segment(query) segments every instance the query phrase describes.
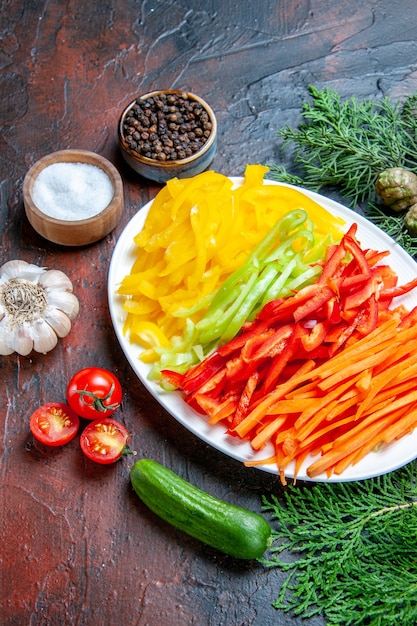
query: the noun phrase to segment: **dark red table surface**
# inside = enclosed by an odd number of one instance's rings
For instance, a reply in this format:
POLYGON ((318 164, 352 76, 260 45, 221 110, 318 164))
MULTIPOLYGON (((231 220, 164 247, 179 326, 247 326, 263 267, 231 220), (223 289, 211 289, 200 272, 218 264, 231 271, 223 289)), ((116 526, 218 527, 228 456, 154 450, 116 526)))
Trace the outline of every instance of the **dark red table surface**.
POLYGON ((15 258, 68 273, 82 307, 69 336, 47 355, 0 357, 0 468, 1 475, 0 568, 0 625, 155 626, 269 626, 275 624, 325 624, 319 617, 305 621, 272 608, 285 576, 280 571, 226 557, 173 529, 146 510, 129 487, 129 472, 133 457, 106 468, 85 461, 75 440, 64 448, 46 454, 31 446, 27 421, 34 407, 46 402, 64 400, 67 381, 76 370, 93 364, 113 370, 123 382, 124 396, 118 415, 133 434, 133 445, 139 456, 152 457, 214 495, 260 512, 262 494, 283 495, 277 478, 228 458, 188 432, 159 406, 134 375, 117 341, 110 319, 107 297, 107 271, 114 246, 129 219, 161 188, 135 175, 122 160, 117 143, 117 120, 124 106, 137 95, 156 88, 185 88, 205 98, 215 111, 219 126, 218 150, 212 168, 228 175, 242 175, 247 162, 278 163, 283 157, 275 134, 285 123, 296 124, 310 84, 337 89, 344 96, 401 98, 417 89, 416 5, 414 0, 338 0, 262 0, 253 3, 224 0, 183 0, 51 2, 9 0, 1 4, 0 193, 1 264, 15 258), (22 182, 31 164, 48 153, 65 148, 87 149, 107 157, 119 170, 124 181, 125 209, 119 225, 104 240, 87 247, 67 249, 50 243, 36 234, 23 214, 22 182))

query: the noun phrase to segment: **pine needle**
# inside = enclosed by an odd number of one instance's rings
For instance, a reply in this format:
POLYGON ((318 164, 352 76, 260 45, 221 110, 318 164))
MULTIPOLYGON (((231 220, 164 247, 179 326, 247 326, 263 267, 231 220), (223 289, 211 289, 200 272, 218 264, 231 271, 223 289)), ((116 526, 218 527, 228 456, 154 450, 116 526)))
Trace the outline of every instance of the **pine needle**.
POLYGON ((263 498, 263 510, 271 515, 274 541, 268 556, 260 561, 268 567, 277 567, 288 574, 275 603, 274 607, 304 618, 320 615, 332 626, 386 626, 394 624, 413 626, 417 623, 417 488, 416 479, 417 463, 413 462, 399 470, 373 479, 357 482, 315 484, 304 488, 289 486, 284 493, 284 501, 280 502, 274 495, 263 498))

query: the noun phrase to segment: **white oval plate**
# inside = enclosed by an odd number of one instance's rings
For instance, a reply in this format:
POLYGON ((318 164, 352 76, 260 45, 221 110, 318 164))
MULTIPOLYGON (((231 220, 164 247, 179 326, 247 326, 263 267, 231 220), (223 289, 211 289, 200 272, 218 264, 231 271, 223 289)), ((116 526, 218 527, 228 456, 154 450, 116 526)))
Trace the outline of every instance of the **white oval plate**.
MULTIPOLYGON (((210 425, 205 417, 197 413, 184 402, 180 392, 165 392, 156 384, 147 379, 149 366, 139 360, 140 348, 130 344, 128 338, 123 335, 125 313, 122 308, 122 300, 117 294, 117 289, 124 276, 129 274, 135 258, 135 248, 133 237, 142 229, 152 201, 138 211, 131 219, 119 237, 111 259, 108 277, 108 290, 109 304, 112 321, 116 334, 124 353, 134 371, 144 386, 169 414, 199 438, 225 454, 242 462, 255 459, 264 459, 273 454, 272 445, 255 454, 248 442, 242 442, 226 433, 222 424, 210 425)), ((363 247, 368 247, 378 251, 389 250, 391 254, 386 260, 398 275, 400 284, 407 282, 417 276, 417 264, 407 253, 386 234, 360 215, 340 204, 316 193, 297 188, 300 191, 320 204, 333 214, 342 218, 346 223, 346 229, 355 221, 358 225, 358 239, 363 247)), ((409 435, 379 451, 371 453, 354 466, 349 467, 341 476, 320 476, 313 482, 338 482, 358 480, 374 477, 397 469, 417 457, 417 430, 409 435)), ((417 305, 417 295, 416 290, 396 300, 396 304, 401 301, 410 309, 417 305)), ((305 460, 297 475, 297 479, 309 481, 306 470, 312 461, 311 457, 305 460)), ((255 468, 274 474, 278 474, 276 464, 262 464, 255 468)), ((294 478, 294 468, 291 464, 286 471, 287 478, 294 478)), ((242 184, 243 178, 231 178, 236 186, 242 184)), ((263 181, 267 184, 280 184, 273 181, 263 181)))

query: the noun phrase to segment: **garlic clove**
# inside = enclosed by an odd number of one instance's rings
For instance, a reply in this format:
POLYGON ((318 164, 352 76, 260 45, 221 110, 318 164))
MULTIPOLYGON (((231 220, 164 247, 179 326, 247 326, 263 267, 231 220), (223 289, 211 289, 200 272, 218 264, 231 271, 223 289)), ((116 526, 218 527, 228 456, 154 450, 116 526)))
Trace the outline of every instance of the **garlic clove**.
POLYGON ((48 309, 44 316, 45 321, 50 325, 58 337, 62 338, 68 335, 71 329, 71 321, 67 314, 57 308, 48 309))
POLYGON ((30 326, 26 325, 22 325, 16 329, 11 337, 13 343, 14 351, 23 356, 27 356, 33 349, 34 344, 33 340, 30 335, 30 326))
POLYGON ((72 321, 78 315, 79 309, 79 302, 77 297, 73 293, 66 291, 52 291, 48 293, 48 302, 49 306, 55 307, 59 309, 65 313, 72 321))
POLYGON ((4 356, 12 354, 15 351, 13 343, 11 341, 11 335, 9 329, 4 326, 5 325, 0 324, 0 355, 4 356))
POLYGON ((12 348, 8 347, 0 338, 0 355, 3 356, 7 356, 12 354, 15 352, 14 348, 12 348))
POLYGON ((0 274, 6 273, 10 276, 14 277, 22 271, 28 266, 27 262, 23 260, 11 260, 4 263, 0 268, 0 274))
POLYGON ((38 282, 48 291, 50 290, 60 289, 72 292, 73 286, 71 281, 66 274, 59 270, 46 270, 40 277, 38 282))
POLYGON ((1 282, 4 282, 19 275, 21 271, 24 271, 28 265, 28 263, 24 261, 20 260, 12 260, 7 262, 0 267, 0 272, 1 282))
POLYGON ((19 279, 27 280, 32 282, 37 283, 41 274, 45 270, 37 266, 21 260, 13 260, 5 263, 0 269, 0 277, 7 279, 19 277, 19 279))
POLYGON ((37 352, 45 354, 53 349, 57 345, 58 337, 56 333, 50 325, 41 317, 35 324, 32 324, 31 333, 33 340, 33 349, 37 352))

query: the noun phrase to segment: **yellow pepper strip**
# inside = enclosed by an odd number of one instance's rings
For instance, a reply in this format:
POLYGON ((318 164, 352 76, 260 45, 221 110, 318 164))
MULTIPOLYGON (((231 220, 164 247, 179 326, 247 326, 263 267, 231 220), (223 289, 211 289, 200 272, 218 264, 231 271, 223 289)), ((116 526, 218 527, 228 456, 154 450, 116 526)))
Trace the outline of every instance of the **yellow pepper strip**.
POLYGON ((141 354, 141 361, 149 363, 153 363, 159 358, 154 349, 156 346, 165 347, 169 347, 169 342, 166 336, 157 325, 151 322, 143 321, 138 321, 130 327, 130 341, 133 343, 137 343, 144 348, 141 354))
POLYGON ((157 325, 148 321, 139 321, 133 325, 131 329, 131 340, 138 343, 145 348, 152 348, 156 346, 168 347, 169 343, 168 339, 157 325))
MULTIPOLYGON (((124 298, 123 307, 127 314, 124 331, 132 341, 154 341, 160 346, 174 336, 181 336, 186 322, 179 312, 185 309, 193 309, 192 322, 197 323, 209 305, 215 291, 221 283, 244 263, 255 246, 265 237, 280 218, 293 209, 304 208, 314 226, 314 235, 317 239, 317 246, 309 251, 311 262, 321 258, 320 240, 329 237, 337 241, 341 238, 343 221, 333 216, 321 206, 294 188, 267 184, 263 180, 268 168, 261 165, 247 165, 243 184, 235 189, 229 177, 209 170, 189 179, 170 179, 155 197, 140 233, 132 233, 137 252, 130 273, 123 278, 118 293, 124 298), (145 322, 153 327, 142 326, 145 322)), ((144 358, 152 358, 153 346, 145 346, 147 353, 144 358)))

